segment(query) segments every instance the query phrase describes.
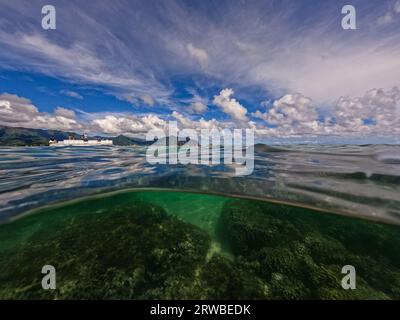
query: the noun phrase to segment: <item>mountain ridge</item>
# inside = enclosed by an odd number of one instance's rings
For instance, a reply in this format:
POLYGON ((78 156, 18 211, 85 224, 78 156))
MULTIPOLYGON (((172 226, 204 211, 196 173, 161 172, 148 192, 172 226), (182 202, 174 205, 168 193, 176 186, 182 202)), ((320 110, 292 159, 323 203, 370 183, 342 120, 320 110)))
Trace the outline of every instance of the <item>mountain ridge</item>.
MULTIPOLYGON (((20 127, 12 127, 0 125, 0 146, 48 146, 51 138, 58 140, 58 141, 67 139, 71 136, 80 137, 83 135, 74 132, 57 130, 39 129, 20 127)), ((107 137, 107 139, 112 139, 114 145, 120 146, 137 145, 147 145, 152 143, 141 139, 128 137, 123 135, 119 135, 115 137, 107 137)), ((98 136, 88 137, 94 139, 101 138, 106 139, 106 137, 98 136)))

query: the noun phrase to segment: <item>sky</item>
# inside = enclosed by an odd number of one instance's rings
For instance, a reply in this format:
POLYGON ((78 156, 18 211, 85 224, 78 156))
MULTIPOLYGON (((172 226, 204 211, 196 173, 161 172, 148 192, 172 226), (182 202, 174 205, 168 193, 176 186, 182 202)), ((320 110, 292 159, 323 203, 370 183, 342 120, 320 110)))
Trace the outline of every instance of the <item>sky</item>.
POLYGON ((117 1, 78 1, 0 0, 0 125, 22 127, 67 130, 92 134, 141 136, 153 128, 165 128, 169 121, 177 121, 180 128, 253 128, 258 139, 265 141, 294 141, 302 143, 331 141, 345 143, 350 141, 373 142, 400 142, 400 0, 352 0, 348 1, 302 0, 256 0, 117 1), (42 29, 42 6, 51 3, 56 8, 56 30, 42 29), (343 30, 341 7, 350 3, 356 10, 356 30, 343 30))

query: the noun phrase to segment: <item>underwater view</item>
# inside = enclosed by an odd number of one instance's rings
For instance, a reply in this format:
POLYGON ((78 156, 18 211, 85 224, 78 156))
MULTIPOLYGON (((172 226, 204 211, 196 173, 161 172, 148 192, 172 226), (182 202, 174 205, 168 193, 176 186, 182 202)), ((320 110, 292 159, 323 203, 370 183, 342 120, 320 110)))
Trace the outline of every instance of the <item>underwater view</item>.
POLYGON ((235 178, 227 168, 198 166, 150 166, 138 149, 110 147, 99 149, 60 148, 55 152, 45 148, 3 148, 0 164, 2 208, 0 231, 0 299, 400 299, 400 238, 398 194, 398 177, 388 175, 393 167, 399 167, 399 148, 394 146, 364 147, 327 147, 323 150, 310 147, 275 147, 257 146, 254 175, 235 178), (45 265, 52 265, 57 271, 57 290, 42 290, 40 269, 45 265), (357 269, 357 290, 343 290, 341 268, 350 264, 357 269), (384 201, 375 196, 388 189, 392 190, 393 198, 384 201), (329 186, 340 185, 339 189, 352 188, 351 193, 329 192, 329 186), (358 172, 352 172, 355 158, 359 163, 358 172))

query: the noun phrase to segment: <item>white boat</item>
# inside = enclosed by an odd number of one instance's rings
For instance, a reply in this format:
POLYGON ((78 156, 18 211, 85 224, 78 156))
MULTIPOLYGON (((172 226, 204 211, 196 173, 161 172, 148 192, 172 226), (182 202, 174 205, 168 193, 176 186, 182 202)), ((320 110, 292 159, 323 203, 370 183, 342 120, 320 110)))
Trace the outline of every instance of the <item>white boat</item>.
POLYGON ((68 140, 66 140, 58 141, 54 139, 50 139, 49 142, 49 146, 98 146, 113 145, 113 141, 109 139, 88 139, 87 135, 85 134, 84 133, 83 139, 75 139, 74 137, 70 136, 68 140))

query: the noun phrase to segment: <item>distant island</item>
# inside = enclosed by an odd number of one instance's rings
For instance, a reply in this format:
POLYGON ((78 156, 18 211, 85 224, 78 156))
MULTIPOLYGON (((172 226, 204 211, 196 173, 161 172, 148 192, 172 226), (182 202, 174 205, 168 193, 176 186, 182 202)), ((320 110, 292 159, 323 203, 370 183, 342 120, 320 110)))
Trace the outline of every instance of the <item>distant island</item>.
MULTIPOLYGON (((70 136, 80 138, 83 135, 72 132, 68 132, 56 130, 35 129, 29 128, 16 127, 0 126, 0 146, 48 146, 50 138, 59 141, 69 139, 70 136)), ((108 137, 94 136, 89 138, 94 139, 112 139, 114 145, 120 146, 137 145, 148 145, 152 143, 141 139, 128 137, 123 135, 121 135, 114 137, 108 137)))

